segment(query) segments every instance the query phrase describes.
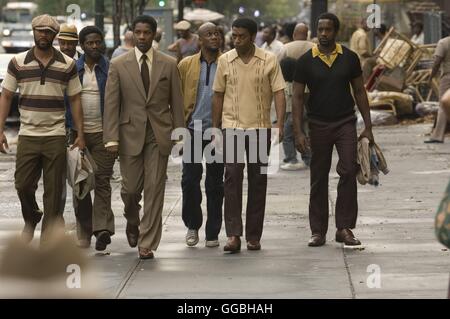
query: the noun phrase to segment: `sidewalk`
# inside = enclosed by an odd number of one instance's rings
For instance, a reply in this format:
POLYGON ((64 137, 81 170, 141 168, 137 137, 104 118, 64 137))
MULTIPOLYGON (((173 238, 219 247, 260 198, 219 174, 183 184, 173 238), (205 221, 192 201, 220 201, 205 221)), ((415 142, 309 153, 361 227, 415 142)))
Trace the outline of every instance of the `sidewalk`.
MULTIPOLYGON (((137 249, 129 248, 125 236, 125 220, 122 214, 123 205, 120 198, 120 183, 113 183, 113 209, 116 216, 116 232, 107 250, 108 254, 97 254, 93 248, 87 251, 100 285, 99 289, 106 298, 446 298, 450 268, 449 252, 435 240, 433 227, 435 211, 450 177, 450 140, 443 144, 423 144, 424 134, 431 128, 426 125, 379 127, 374 130, 375 138, 384 151, 391 173, 380 176, 381 185, 377 188, 359 185, 359 217, 355 234, 363 243, 365 250, 346 249, 334 241, 334 216, 330 216, 330 224, 326 245, 319 248, 306 247, 310 234, 308 218, 309 171, 287 172, 280 170, 278 174, 269 176, 265 226, 262 241, 262 251, 247 251, 244 244, 241 254, 229 255, 223 253, 226 236, 222 228, 219 248, 204 248, 204 227, 200 231, 200 241, 196 248, 188 248, 184 242, 186 230, 181 219, 181 168, 173 163, 169 165, 163 220, 163 236, 154 260, 140 261, 137 257, 137 249), (369 265, 380 270, 381 288, 369 288, 367 282, 370 275, 369 265)), ((14 163, 12 157, 0 156, 0 251, 4 248, 7 238, 21 229, 23 225, 19 203, 13 184, 14 163)), ((338 177, 334 169, 337 158, 335 153, 330 180, 330 205, 334 206, 338 177)), ((71 197, 67 199, 65 217, 67 225, 73 228, 74 218, 71 197)), ((42 188, 40 184, 37 198, 41 205, 42 188)))

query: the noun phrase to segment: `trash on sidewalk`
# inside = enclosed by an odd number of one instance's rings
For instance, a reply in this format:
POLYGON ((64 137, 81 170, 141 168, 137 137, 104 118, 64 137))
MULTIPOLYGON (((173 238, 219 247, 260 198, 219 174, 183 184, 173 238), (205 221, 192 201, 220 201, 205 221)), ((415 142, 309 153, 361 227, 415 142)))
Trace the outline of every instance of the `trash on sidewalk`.
POLYGON ((417 104, 415 109, 416 113, 420 115, 421 116, 426 116, 430 114, 437 114, 437 113, 439 109, 439 102, 428 101, 430 102, 425 102, 419 103, 417 104))
POLYGON ((435 104, 430 102, 437 102, 439 95, 439 82, 435 79, 430 80, 434 58, 433 55, 437 44, 417 45, 404 35, 398 32, 392 27, 374 51, 373 60, 377 62, 373 67, 371 75, 366 83, 366 90, 368 91, 369 105, 371 109, 384 112, 374 114, 374 125, 384 125, 395 124, 399 121, 394 121, 393 116, 399 119, 410 116, 423 117, 436 112, 435 104))
POLYGON ((374 91, 368 93, 369 103, 371 109, 376 109, 383 105, 389 106, 389 109, 396 115, 413 114, 413 98, 411 95, 399 92, 387 91, 374 91))
MULTIPOLYGON (((390 125, 394 125, 398 123, 398 120, 396 116, 393 112, 389 111, 375 110, 371 110, 370 112, 372 124, 374 126, 390 125)), ((361 129, 364 128, 364 122, 362 117, 360 113, 358 111, 357 116, 357 128, 361 129)))

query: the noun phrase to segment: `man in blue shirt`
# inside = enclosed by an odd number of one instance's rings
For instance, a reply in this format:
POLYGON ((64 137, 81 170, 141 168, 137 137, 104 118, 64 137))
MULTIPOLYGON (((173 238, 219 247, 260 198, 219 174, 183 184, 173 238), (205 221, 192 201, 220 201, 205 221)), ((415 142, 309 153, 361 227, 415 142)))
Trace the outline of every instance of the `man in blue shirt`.
MULTIPOLYGON (((182 185, 183 197, 182 218, 188 230, 185 243, 189 246, 194 246, 199 242, 198 230, 202 224, 202 214, 201 205, 202 197, 200 185, 203 168, 201 160, 203 156, 203 151, 210 141, 203 139, 203 133, 212 126, 212 111, 213 83, 217 67, 217 62, 220 52, 220 35, 216 25, 209 23, 205 23, 198 29, 201 52, 193 56, 187 57, 180 62, 179 67, 184 97, 185 121, 191 135, 190 147, 185 147, 185 152, 189 149, 188 161, 185 153, 183 164, 182 185), (194 153, 201 149, 200 159, 194 153)), ((223 181, 224 163, 206 163, 206 178, 205 185, 207 200, 206 247, 219 247, 218 235, 220 231, 222 222, 222 207, 224 190, 223 181)))

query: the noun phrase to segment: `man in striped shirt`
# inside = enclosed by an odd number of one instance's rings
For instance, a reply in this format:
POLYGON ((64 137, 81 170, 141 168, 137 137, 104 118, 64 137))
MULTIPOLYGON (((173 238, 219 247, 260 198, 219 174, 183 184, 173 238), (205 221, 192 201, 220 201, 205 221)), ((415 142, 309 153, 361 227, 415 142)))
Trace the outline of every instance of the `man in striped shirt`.
POLYGON ((64 93, 69 97, 72 108, 72 113, 78 132, 78 136, 74 143, 73 148, 78 147, 84 150, 83 117, 80 96, 81 86, 74 60, 55 49, 52 45, 54 39, 59 30, 59 24, 54 18, 47 15, 42 15, 33 19, 32 26, 36 45, 28 51, 16 55, 9 63, 8 70, 2 85, 2 92, 0 102, 0 152, 5 153, 8 147, 7 140, 4 134, 5 120, 9 111, 14 92, 18 89, 20 93, 19 108, 21 121, 17 151, 15 179, 15 184, 21 204, 25 226, 22 233, 22 238, 28 242, 32 240, 36 226, 44 215, 41 236, 41 245, 47 243, 52 232, 57 228, 63 227, 64 223, 63 214, 65 199, 66 167, 66 154, 64 93), (44 208, 44 214, 40 210, 36 202, 35 194, 42 171, 43 172, 44 192, 43 200, 44 208))

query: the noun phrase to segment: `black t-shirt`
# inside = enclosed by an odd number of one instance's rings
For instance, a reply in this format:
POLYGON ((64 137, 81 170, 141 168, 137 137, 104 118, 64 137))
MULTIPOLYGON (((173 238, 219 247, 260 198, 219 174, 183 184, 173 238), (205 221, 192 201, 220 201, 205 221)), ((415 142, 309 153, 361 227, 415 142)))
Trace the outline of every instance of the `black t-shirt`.
POLYGON ((330 122, 338 120, 354 114, 354 110, 355 102, 351 93, 351 80, 362 75, 361 65, 357 54, 342 45, 343 53, 338 55, 332 66, 328 67, 318 56, 313 59, 312 50, 307 52, 297 60, 294 81, 307 85, 310 91, 310 96, 307 108, 308 118, 330 122))

